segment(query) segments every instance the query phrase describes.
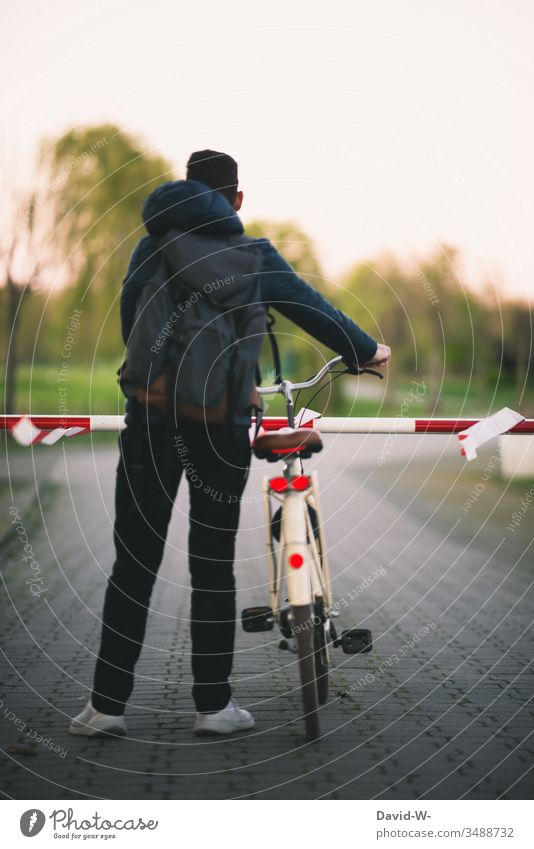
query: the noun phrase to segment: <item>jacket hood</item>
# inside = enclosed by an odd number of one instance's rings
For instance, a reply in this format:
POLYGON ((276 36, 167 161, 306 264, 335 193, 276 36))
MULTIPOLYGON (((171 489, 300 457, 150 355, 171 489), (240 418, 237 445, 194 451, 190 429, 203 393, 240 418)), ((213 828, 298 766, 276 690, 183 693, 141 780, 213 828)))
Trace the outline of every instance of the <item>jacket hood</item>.
POLYGON ((162 184, 151 193, 145 200, 142 213, 145 226, 149 234, 160 237, 172 230, 193 231, 202 234, 229 236, 243 233, 243 226, 236 212, 224 195, 197 181, 187 180, 180 180, 162 184))

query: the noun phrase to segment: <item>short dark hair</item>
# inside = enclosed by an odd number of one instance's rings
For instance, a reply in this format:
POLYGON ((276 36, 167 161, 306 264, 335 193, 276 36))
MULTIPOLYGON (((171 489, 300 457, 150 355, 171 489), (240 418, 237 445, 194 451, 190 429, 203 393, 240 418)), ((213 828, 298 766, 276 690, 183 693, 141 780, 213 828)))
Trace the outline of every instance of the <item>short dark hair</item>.
POLYGON ((230 155, 220 152, 207 149, 192 153, 187 163, 187 179, 195 180, 203 183, 211 188, 220 192, 232 203, 235 199, 238 188, 238 164, 230 155))

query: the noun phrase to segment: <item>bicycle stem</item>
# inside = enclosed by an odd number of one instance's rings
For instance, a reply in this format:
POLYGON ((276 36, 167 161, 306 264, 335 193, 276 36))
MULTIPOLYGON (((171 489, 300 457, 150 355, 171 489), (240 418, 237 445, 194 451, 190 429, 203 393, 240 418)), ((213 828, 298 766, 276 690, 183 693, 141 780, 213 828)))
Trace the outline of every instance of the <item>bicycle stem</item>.
POLYGON ((283 394, 286 402, 288 425, 288 427, 293 428, 295 427, 294 410, 294 404, 292 394, 292 386, 291 382, 283 380, 280 385, 282 394, 283 394))

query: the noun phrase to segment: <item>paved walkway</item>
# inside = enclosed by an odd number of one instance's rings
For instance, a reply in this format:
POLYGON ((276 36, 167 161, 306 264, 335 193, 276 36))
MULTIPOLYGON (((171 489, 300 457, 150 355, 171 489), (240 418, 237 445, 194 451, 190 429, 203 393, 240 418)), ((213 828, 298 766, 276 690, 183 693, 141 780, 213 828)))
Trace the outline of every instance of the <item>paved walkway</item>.
MULTIPOLYGON (((336 599, 344 599, 337 628, 359 625, 372 628, 376 651, 359 657, 334 653, 330 701, 321 710, 322 739, 313 745, 304 742, 294 657, 279 650, 276 633, 249 635, 238 629, 234 690, 240 702, 254 712, 258 728, 238 738, 214 740, 193 739, 188 624, 189 593, 186 560, 186 491, 180 493, 159 580, 128 718, 129 738, 121 740, 88 740, 67 735, 67 723, 86 703, 99 636, 99 621, 106 577, 112 562, 111 529, 116 449, 107 442, 94 452, 81 440, 34 452, 34 463, 17 453, 10 472, 20 478, 37 479, 40 500, 19 512, 40 573, 21 560, 25 548, 15 530, 5 548, 1 673, 0 742, 4 752, 0 787, 12 798, 387 798, 531 798, 534 788, 533 609, 532 505, 514 530, 505 531, 530 484, 503 484, 491 466, 491 450, 467 467, 459 457, 455 440, 439 437, 358 438, 332 436, 314 464, 319 470, 336 599), (41 576, 39 596, 25 580, 41 576)), ((239 607, 267 602, 260 483, 264 468, 257 462, 247 489, 238 552, 239 607)))

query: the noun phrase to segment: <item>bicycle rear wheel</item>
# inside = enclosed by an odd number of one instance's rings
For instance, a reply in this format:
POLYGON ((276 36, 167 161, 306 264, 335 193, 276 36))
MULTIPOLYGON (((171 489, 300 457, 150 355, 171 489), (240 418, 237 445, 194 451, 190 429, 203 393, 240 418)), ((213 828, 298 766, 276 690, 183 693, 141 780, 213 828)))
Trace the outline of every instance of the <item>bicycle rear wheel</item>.
POLYGON ((323 704, 327 702, 328 698, 328 676, 329 668, 327 650, 327 642, 325 628, 324 605, 322 598, 317 598, 315 606, 314 626, 313 630, 314 634, 314 650, 316 677, 318 698, 319 704, 323 704))
POLYGON ((311 605, 302 605, 292 607, 294 633, 297 645, 299 668, 306 734, 308 740, 316 740, 320 736, 318 710, 319 703, 316 676, 315 641, 314 611, 311 605))

